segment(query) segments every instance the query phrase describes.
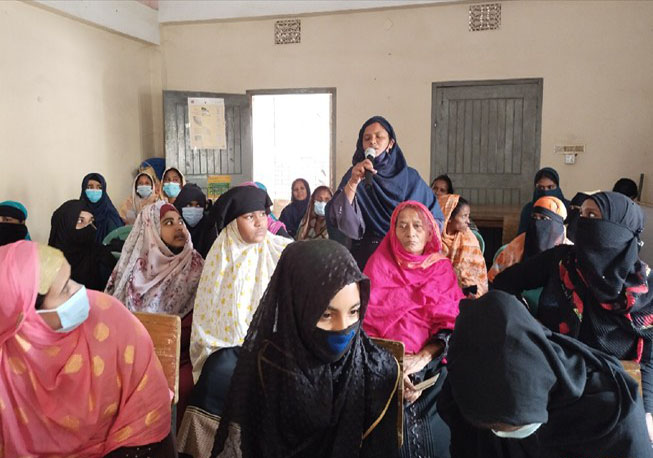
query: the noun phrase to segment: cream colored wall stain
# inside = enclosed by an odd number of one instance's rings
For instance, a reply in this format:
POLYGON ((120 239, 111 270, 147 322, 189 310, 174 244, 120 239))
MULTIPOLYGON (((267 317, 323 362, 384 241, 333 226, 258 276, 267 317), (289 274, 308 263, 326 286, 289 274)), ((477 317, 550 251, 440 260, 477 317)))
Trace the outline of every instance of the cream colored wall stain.
POLYGON ((649 175, 645 185, 645 199, 653 202, 653 1, 503 1, 501 30, 488 32, 468 32, 468 5, 448 5, 302 17, 302 44, 274 46, 273 19, 162 26, 162 45, 158 47, 93 27, 21 2, 0 2, 0 198, 24 201, 30 212, 29 228, 37 240, 47 241, 51 212, 66 199, 79 197, 81 179, 86 172, 98 171, 107 177, 111 197, 117 206, 128 194, 133 170, 144 157, 163 154, 161 89, 244 93, 247 89, 337 87, 336 175, 340 178, 350 164, 360 124, 371 115, 384 114, 394 126, 409 163, 428 181, 430 153, 431 83, 439 81, 544 77, 542 136, 542 164, 558 168, 567 197, 582 189, 608 188, 621 176, 637 177, 641 171, 649 175), (573 166, 564 166, 562 155, 553 154, 554 144, 586 144, 586 151, 573 166))

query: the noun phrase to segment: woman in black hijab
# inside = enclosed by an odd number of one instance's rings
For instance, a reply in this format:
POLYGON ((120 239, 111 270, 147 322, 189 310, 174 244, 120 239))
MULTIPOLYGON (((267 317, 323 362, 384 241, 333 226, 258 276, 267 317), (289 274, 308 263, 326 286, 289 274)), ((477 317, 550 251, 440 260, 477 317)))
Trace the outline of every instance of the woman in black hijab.
POLYGON ((279 220, 285 224, 288 234, 293 238, 295 238, 299 225, 307 210, 311 194, 310 187, 307 181, 303 178, 299 178, 294 180, 291 187, 291 203, 285 207, 281 213, 279 220))
POLYGON ((369 299, 369 280, 363 276, 346 248, 336 242, 327 240, 314 240, 293 243, 283 253, 248 331, 232 381, 227 409, 216 438, 212 456, 237 456, 262 458, 273 457, 393 457, 397 454, 395 396, 399 379, 398 364, 392 356, 374 345, 360 327, 369 299), (345 289, 354 296, 345 302, 338 300, 345 289), (324 320, 333 320, 331 330, 325 330, 324 320))
POLYGON ((71 266, 71 279, 93 290, 104 291, 106 284, 117 261, 108 248, 96 241, 96 229, 93 223, 93 217, 90 206, 83 200, 70 200, 61 205, 53 214, 51 220, 51 230, 48 244, 61 250, 71 266))
POLYGON ((211 224, 211 218, 205 218, 206 197, 199 186, 193 183, 186 183, 176 198, 174 204, 181 214, 191 237, 194 249, 205 259, 213 243, 217 237, 217 231, 215 223, 211 224))
POLYGON ((635 360, 641 364, 644 405, 649 421, 649 434, 653 437, 653 328, 653 297, 651 269, 639 257, 640 235, 644 227, 643 214, 640 207, 624 195, 612 192, 601 192, 590 196, 583 202, 577 228, 575 246, 561 245, 537 255, 507 269, 496 277, 493 287, 517 295, 526 290, 543 287, 538 306, 536 317, 551 330, 573 337, 590 346, 623 360, 635 360))
POLYGON ((617 360, 570 337, 552 332, 537 322, 516 298, 500 291, 492 291, 478 300, 462 300, 448 354, 449 375, 438 403, 438 408, 451 428, 452 440, 451 455, 460 458, 505 458, 526 457, 549 458, 580 457, 653 457, 653 451, 647 436, 643 410, 636 382, 627 375, 617 360))
POLYGON ((581 207, 583 203, 591 194, 583 192, 578 192, 570 202, 569 206, 568 215, 564 223, 567 224, 567 236, 570 241, 575 241, 576 233, 577 226, 580 215, 581 207))
POLYGON ((517 234, 521 234, 527 230, 531 219, 532 209, 535 202, 542 197, 547 196, 553 196, 559 199, 568 207, 569 203, 565 198, 559 184, 559 176, 557 171, 550 167, 546 167, 539 170, 534 177, 534 189, 532 201, 524 205, 521 212, 519 225, 517 234))

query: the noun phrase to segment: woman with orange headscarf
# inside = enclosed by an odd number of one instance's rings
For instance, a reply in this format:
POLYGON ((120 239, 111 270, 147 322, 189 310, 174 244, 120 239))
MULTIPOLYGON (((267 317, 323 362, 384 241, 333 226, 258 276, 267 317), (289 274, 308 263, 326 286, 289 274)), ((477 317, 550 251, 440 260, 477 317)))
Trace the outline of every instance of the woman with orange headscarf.
POLYGON ((173 439, 170 433, 171 393, 147 331, 119 301, 102 293, 86 289, 70 279, 70 266, 58 249, 23 240, 0 248, 0 296, 4 299, 0 308, 0 408, 2 415, 0 426, 0 449, 5 456, 68 456, 87 457, 110 456, 144 456, 161 457, 176 456, 173 439))
POLYGON ((486 264, 478 240, 469 227, 470 221, 470 203, 457 194, 449 194, 438 197, 439 204, 445 219, 442 237, 443 246, 441 252, 450 259, 457 276, 459 284, 465 294, 472 297, 479 297, 488 291, 488 280, 486 264))
POLYGON ((567 217, 566 207, 561 200, 553 196, 544 196, 537 200, 533 206, 530 221, 526 231, 520 234, 507 245, 498 255, 488 273, 490 283, 501 272, 507 268, 537 254, 563 243, 571 243, 566 238, 566 233, 564 221, 567 217))

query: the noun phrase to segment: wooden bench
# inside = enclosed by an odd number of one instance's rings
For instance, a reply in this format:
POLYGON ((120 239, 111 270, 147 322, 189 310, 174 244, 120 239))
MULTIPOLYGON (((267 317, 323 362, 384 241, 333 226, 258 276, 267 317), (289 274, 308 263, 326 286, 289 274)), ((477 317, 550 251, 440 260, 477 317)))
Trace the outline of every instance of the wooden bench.
POLYGON ((631 360, 621 360, 620 362, 625 370, 632 378, 636 380, 639 386, 640 396, 642 393, 642 389, 641 372, 639 363, 631 360))
POLYGON ((153 342, 155 352, 160 361, 170 389, 174 392, 173 404, 177 404, 179 392, 180 343, 181 337, 181 321, 178 316, 164 314, 135 312, 134 314, 144 326, 148 332, 153 342))

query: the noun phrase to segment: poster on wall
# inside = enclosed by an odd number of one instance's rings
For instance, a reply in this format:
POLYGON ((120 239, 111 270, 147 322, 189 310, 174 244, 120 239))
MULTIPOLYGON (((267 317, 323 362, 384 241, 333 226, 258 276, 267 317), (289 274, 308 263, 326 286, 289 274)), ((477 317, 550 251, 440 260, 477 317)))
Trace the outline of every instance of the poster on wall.
POLYGON ((229 189, 231 185, 231 175, 209 175, 207 181, 207 198, 208 198, 214 201, 223 193, 229 189))
POLYGON ((224 99, 220 98, 188 98, 190 133, 190 144, 192 149, 226 149, 226 131, 224 99))

